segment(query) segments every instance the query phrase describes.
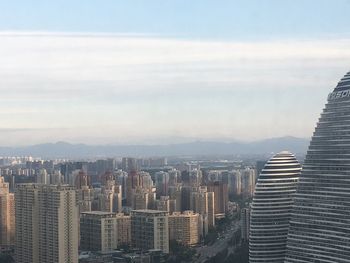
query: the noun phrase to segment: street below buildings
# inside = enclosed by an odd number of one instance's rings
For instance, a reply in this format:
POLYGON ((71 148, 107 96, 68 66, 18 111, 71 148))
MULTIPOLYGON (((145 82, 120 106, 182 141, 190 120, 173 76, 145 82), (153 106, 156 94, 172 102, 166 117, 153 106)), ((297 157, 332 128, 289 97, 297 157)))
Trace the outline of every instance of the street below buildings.
POLYGON ((196 249, 196 255, 197 255, 193 261, 194 262, 200 263, 205 262, 211 258, 215 257, 217 254, 223 251, 227 248, 228 250, 228 254, 233 253, 234 249, 238 244, 235 244, 232 246, 229 244, 232 239, 237 231, 240 231, 239 225, 239 221, 232 221, 232 222, 227 228, 225 232, 219 233, 218 237, 214 243, 210 245, 204 245, 197 248, 196 249))

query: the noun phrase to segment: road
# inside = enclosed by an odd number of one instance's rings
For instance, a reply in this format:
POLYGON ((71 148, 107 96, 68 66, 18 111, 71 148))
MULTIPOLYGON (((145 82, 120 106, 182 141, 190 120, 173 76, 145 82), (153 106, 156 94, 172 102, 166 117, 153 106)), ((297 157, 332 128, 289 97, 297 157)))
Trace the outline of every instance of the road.
POLYGON ((199 256, 193 262, 201 263, 206 261, 208 259, 213 257, 223 250, 228 247, 228 242, 230 241, 233 236, 235 232, 239 230, 239 221, 234 221, 228 228, 228 230, 222 233, 215 242, 211 245, 204 245, 200 247, 196 248, 196 252, 199 256))

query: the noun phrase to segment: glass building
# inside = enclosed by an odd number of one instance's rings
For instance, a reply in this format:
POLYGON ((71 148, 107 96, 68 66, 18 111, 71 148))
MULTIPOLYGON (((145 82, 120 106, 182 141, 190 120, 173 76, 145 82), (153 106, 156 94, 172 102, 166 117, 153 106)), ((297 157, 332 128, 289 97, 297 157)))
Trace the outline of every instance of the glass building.
POLYGON ((350 262, 350 71, 340 81, 333 92, 329 94, 327 103, 319 119, 308 150, 299 183, 295 200, 295 207, 293 211, 287 244, 286 263, 299 262, 311 262, 324 263, 334 262, 341 263, 350 262))
POLYGON ((299 163, 293 154, 284 151, 277 154, 270 159, 265 165, 258 178, 251 207, 249 245, 249 263, 283 263, 285 257, 287 237, 297 184, 300 175, 301 167, 299 163))

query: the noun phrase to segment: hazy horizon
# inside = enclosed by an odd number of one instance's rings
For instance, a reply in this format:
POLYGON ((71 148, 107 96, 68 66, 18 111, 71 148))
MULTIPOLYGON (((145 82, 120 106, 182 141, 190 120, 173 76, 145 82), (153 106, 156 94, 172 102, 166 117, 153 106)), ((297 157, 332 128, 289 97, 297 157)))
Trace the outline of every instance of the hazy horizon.
POLYGON ((0 145, 0 147, 7 147, 14 148, 27 147, 41 145, 52 144, 54 145, 64 143, 62 144, 78 145, 80 144, 88 146, 160 146, 185 144, 198 143, 217 143, 232 144, 230 143, 248 144, 257 143, 271 140, 282 139, 310 140, 312 137, 300 137, 290 136, 286 135, 281 137, 273 137, 263 138, 255 140, 241 140, 233 138, 208 138, 204 139, 200 138, 171 137, 159 138, 152 138, 147 140, 137 141, 133 141, 121 143, 116 142, 100 143, 88 143, 74 142, 61 140, 45 141, 37 143, 28 143, 12 145, 0 145))
POLYGON ((0 110, 1 117, 0 146, 30 145, 49 142, 66 141, 71 143, 100 144, 157 144, 170 141, 193 140, 229 140, 252 141, 270 138, 288 136, 307 138, 311 136, 328 94, 350 67, 350 36, 348 29, 350 22, 341 15, 350 5, 349 1, 283 1, 245 1, 213 3, 209 1, 178 1, 174 2, 154 1, 138 1, 133 4, 122 1, 108 1, 101 3, 90 1, 79 4, 65 0, 57 3, 14 1, 0 4, 0 110))

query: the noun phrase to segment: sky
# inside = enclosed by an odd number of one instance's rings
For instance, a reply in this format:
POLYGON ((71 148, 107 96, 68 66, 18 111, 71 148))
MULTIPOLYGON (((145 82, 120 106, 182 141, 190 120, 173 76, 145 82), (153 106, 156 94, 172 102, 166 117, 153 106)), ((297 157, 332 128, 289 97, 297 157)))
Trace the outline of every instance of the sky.
POLYGON ((310 137, 328 95, 342 76, 350 69, 350 20, 348 16, 350 1, 346 0, 297 0, 289 1, 261 0, 235 1, 183 0, 95 1, 85 0, 37 1, 0 1, 0 146, 12 146, 61 141, 91 144, 164 144, 201 140, 232 141, 237 140, 250 141, 283 136, 310 137))

